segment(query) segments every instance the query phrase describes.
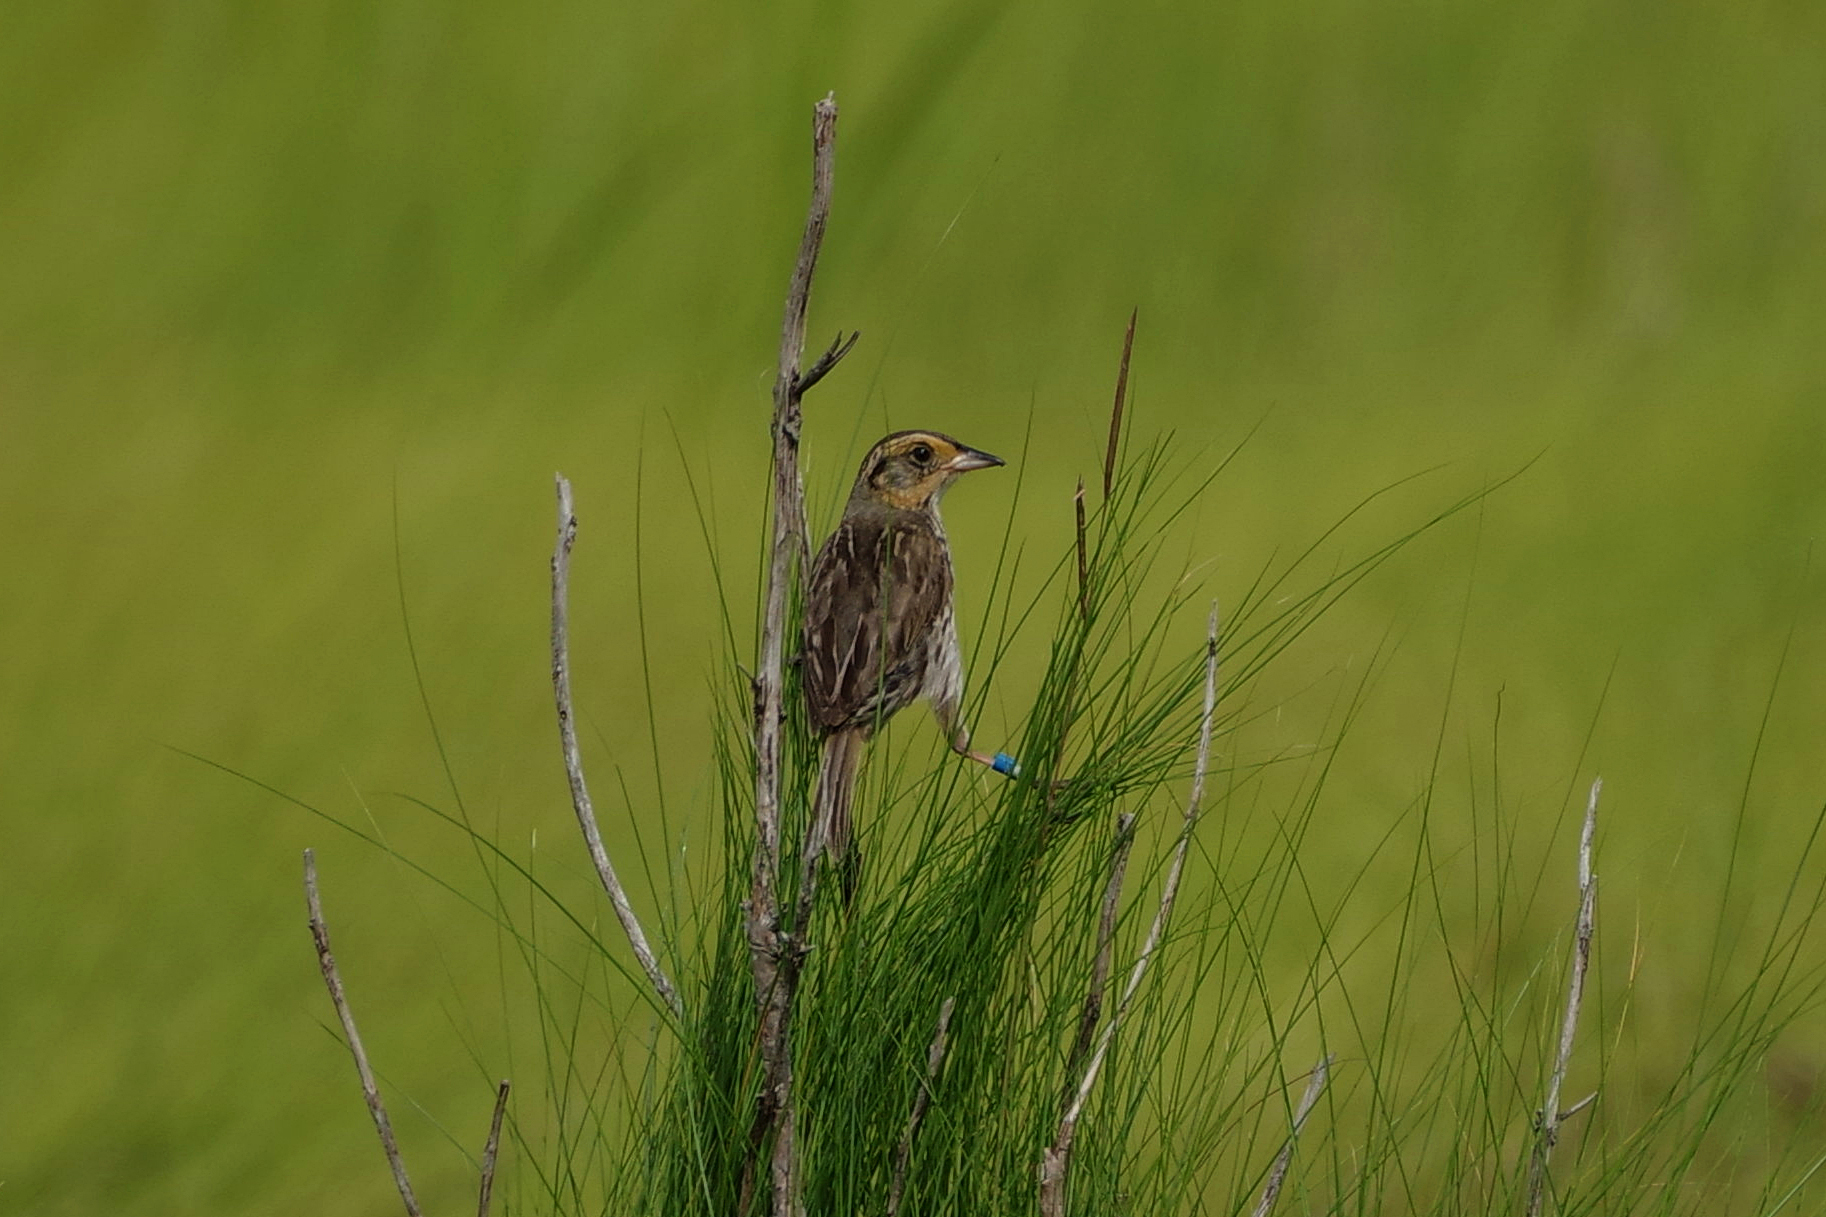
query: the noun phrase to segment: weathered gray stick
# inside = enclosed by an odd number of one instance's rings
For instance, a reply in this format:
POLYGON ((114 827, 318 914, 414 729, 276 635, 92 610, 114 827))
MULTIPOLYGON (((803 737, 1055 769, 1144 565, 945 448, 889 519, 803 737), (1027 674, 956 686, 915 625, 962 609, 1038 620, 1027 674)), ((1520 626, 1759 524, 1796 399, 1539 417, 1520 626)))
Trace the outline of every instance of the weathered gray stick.
POLYGON ((1596 877, 1592 869, 1592 853, 1597 807, 1603 780, 1598 777, 1591 786, 1581 831, 1578 864, 1580 900, 1567 994, 1555 1064, 1550 1076, 1547 1095, 1537 1120, 1537 1135, 1531 1155, 1526 1213, 1530 1217, 1538 1217, 1545 1197, 1549 1160, 1563 1120, 1590 1102, 1588 1097, 1569 1111, 1560 1111, 1560 1095, 1573 1048, 1595 928, 1596 877))
POLYGON ((941 1067, 948 1047, 948 1030, 954 1007, 954 998, 948 996, 942 1004, 938 1018, 935 1034, 928 1051, 926 1074, 912 1105, 907 1126, 898 1147, 886 1210, 886 1217, 897 1217, 902 1200, 913 1143, 930 1103, 932 1086, 941 1067))
POLYGON ((1218 608, 1214 602, 1208 621, 1203 710, 1192 786, 1179 837, 1154 918, 1115 1011, 1103 1029, 1074 1094, 1061 1119, 1053 1145, 1044 1151, 1040 1168, 1040 1206, 1043 1217, 1063 1217, 1065 1210, 1065 1190, 1075 1130, 1115 1035, 1162 940, 1173 909, 1191 839, 1202 804, 1212 736, 1216 699, 1218 608))
POLYGON ((799 1209, 789 1020, 804 947, 795 938, 804 926, 783 924, 778 896, 780 845, 780 768, 783 672, 788 592, 794 560, 806 534, 798 456, 802 395, 841 360, 856 340, 839 337, 805 374, 800 372, 812 280, 828 219, 833 179, 837 105, 829 95, 814 108, 812 197, 784 309, 777 375, 773 393, 773 516, 759 660, 754 682, 756 839, 746 929, 758 1008, 762 1083, 741 1190, 744 1213, 753 1198, 755 1161, 770 1130, 774 1139, 770 1168, 773 1217, 795 1217, 799 1209))
POLYGON ((556 478, 557 510, 557 538, 551 563, 552 579, 552 614, 551 637, 552 677, 563 756, 573 806, 597 874, 636 957, 656 991, 674 1018, 682 1018, 682 1007, 675 989, 661 968, 604 847, 585 779, 575 730, 568 653, 568 562, 578 529, 569 481, 560 474, 556 478))
POLYGON ((330 946, 327 927, 321 908, 313 850, 303 851, 304 879, 310 927, 323 978, 344 1031, 345 1041, 355 1062, 365 1099, 408 1217, 421 1217, 390 1122, 349 1005, 330 946))
POLYGON ((496 1168, 500 1135, 511 1083, 504 1078, 499 1084, 489 1132, 482 1159, 478 1211, 478 1217, 488 1217, 496 1168))
POLYGON ((1326 1084, 1332 1057, 1328 1054, 1315 1066, 1293 1118, 1289 1136, 1277 1156, 1257 1206, 1253 1211, 1252 1217, 1268 1217, 1276 1202, 1283 1185, 1301 1129, 1326 1084))
POLYGON ((1076 1089, 1071 1079, 1075 1078, 1086 1054, 1090 1049, 1100 1016, 1112 957, 1115 920, 1133 837, 1134 813, 1123 813, 1118 817, 1110 871, 1101 905, 1092 977, 1081 1014, 1078 1033, 1066 1065, 1067 1088, 1061 1102, 1062 1108, 1069 1103, 1076 1089))

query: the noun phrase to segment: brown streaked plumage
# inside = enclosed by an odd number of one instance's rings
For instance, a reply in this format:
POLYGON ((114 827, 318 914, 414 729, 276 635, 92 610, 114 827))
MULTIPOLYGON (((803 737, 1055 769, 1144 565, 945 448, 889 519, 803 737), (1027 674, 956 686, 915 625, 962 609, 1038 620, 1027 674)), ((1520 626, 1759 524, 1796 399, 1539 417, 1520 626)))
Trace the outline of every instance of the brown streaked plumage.
POLYGON ((846 905, 854 893, 859 861, 851 839, 849 810, 856 768, 869 735, 892 715, 922 696, 930 701, 955 750, 988 765, 992 759, 968 750, 968 732, 959 720, 963 668, 952 609, 952 566, 938 508, 944 490, 959 473, 1004 464, 1000 459, 931 431, 901 431, 883 438, 865 457, 838 527, 822 546, 813 564, 804 627, 804 684, 811 724, 826 737, 814 810, 812 850, 828 848, 838 860, 846 905))

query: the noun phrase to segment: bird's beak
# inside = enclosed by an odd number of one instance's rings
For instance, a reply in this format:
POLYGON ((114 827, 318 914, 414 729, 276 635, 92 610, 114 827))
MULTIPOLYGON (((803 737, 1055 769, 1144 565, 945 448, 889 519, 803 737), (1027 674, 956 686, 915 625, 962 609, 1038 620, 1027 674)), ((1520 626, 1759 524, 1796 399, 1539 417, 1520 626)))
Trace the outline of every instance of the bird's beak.
POLYGON ((1000 458, 985 452, 962 446, 958 452, 945 466, 950 473, 960 473, 980 469, 1001 466, 1006 463, 1000 458))

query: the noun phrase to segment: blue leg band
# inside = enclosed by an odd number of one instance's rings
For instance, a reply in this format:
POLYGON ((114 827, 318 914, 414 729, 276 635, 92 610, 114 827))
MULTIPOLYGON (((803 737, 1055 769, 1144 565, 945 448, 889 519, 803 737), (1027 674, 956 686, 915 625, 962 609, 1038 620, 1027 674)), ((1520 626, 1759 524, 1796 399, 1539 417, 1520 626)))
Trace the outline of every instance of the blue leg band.
POLYGON ((998 752, 994 757, 991 766, 994 771, 1012 778, 1018 778, 1020 774, 1020 766, 1017 760, 1005 753, 998 752))

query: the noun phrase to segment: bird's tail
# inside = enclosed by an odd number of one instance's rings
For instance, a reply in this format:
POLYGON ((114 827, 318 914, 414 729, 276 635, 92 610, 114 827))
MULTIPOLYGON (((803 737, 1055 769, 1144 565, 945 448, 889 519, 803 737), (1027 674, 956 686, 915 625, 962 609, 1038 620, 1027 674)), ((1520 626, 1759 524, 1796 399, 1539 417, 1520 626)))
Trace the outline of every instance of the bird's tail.
POLYGON ((851 727, 835 732, 825 742, 815 800, 814 838, 818 843, 810 847, 827 849, 837 868, 845 907, 851 904, 859 878, 860 854, 853 840, 851 828, 851 805, 856 775, 865 745, 865 732, 851 727))

